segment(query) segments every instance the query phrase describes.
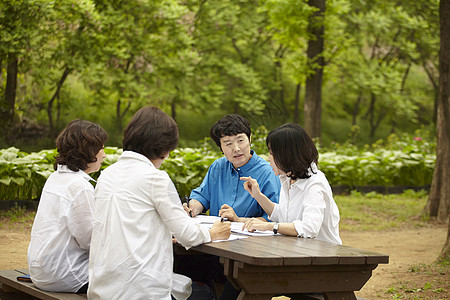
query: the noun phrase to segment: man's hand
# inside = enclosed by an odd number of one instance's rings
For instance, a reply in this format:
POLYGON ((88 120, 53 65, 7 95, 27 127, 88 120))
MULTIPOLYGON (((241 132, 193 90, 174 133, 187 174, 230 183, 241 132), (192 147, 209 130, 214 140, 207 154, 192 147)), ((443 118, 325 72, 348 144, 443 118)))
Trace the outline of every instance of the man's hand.
POLYGON ((226 221, 225 222, 217 221, 213 224, 213 225, 209 231, 211 237, 211 241, 218 240, 224 240, 228 239, 231 233, 231 223, 226 221))
POLYGON ((236 214, 232 207, 226 204, 225 204, 223 205, 222 205, 220 210, 219 211, 219 216, 223 218, 227 218, 229 221, 238 222, 240 219, 236 214))

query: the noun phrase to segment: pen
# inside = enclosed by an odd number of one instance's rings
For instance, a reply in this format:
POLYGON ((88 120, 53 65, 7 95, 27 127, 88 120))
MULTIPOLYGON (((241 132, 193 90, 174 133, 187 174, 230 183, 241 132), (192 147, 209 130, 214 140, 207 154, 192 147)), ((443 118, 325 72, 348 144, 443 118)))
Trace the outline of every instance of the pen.
POLYGON ((224 217, 222 217, 220 221, 222 222, 227 221, 228 221, 228 218, 224 217))
MULTIPOLYGON (((184 198, 186 202, 188 209, 189 207, 189 200, 190 200, 185 194, 184 198)), ((189 211, 189 216, 192 217, 192 214, 190 210, 189 211)))

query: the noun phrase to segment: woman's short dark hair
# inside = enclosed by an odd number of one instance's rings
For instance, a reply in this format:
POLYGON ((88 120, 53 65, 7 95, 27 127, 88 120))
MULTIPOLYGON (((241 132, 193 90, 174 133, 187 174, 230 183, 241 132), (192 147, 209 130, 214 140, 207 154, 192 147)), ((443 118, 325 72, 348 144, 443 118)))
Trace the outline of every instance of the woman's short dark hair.
POLYGON ((221 148, 220 139, 225 136, 232 136, 240 134, 245 133, 250 141, 251 131, 250 124, 248 120, 241 116, 237 114, 230 114, 225 116, 213 125, 210 130, 210 135, 219 148, 221 148))
POLYGON ((308 170, 313 162, 318 164, 318 151, 313 141, 304 129, 296 123, 287 123, 271 131, 267 136, 266 143, 277 167, 284 172, 292 179, 303 178, 309 178, 308 170))
POLYGON ((177 124, 172 118, 160 109, 156 107, 149 106, 142 108, 135 113, 130 122, 125 129, 123 143, 123 150, 133 151, 141 154, 152 160, 158 158, 162 158, 169 152, 173 150, 177 147, 179 137, 177 124))
POLYGON ((99 125, 89 121, 76 119, 70 122, 62 131, 56 139, 57 154, 54 166, 56 171, 58 164, 67 166, 71 170, 76 172, 80 170, 86 170, 89 164, 97 161, 96 155, 103 147, 107 139, 107 132, 99 125))

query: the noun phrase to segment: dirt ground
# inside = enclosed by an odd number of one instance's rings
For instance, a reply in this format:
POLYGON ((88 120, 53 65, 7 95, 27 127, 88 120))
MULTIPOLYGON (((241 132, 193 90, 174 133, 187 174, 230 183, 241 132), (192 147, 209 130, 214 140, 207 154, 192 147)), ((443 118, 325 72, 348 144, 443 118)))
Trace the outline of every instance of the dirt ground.
MULTIPOLYGON (((358 232, 342 231, 341 236, 344 245, 370 250, 390 255, 390 263, 378 266, 374 271, 372 276, 362 289, 356 293, 357 296, 366 299, 450 299, 450 284, 449 267, 436 271, 425 266, 433 263, 438 256, 446 239, 447 229, 446 225, 440 224, 434 224, 426 227, 411 229, 398 229, 390 231, 374 232, 358 232)), ((30 228, 0 228, 0 269, 27 268, 27 261, 26 257, 30 234, 30 228)))

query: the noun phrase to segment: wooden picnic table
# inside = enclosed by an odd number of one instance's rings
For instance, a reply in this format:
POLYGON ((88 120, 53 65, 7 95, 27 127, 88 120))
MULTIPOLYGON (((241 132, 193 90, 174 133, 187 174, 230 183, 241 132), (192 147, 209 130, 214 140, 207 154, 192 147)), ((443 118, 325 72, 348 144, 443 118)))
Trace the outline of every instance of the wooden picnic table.
POLYGON ((274 295, 280 295, 306 293, 323 293, 324 299, 356 299, 354 291, 360 290, 372 275, 372 271, 380 264, 385 264, 389 262, 389 256, 381 253, 328 243, 314 239, 308 239, 278 235, 259 237, 251 236, 245 239, 203 244, 193 248, 187 253, 195 251, 219 256, 224 268, 225 275, 232 284, 242 289, 238 299, 269 299, 274 295))

